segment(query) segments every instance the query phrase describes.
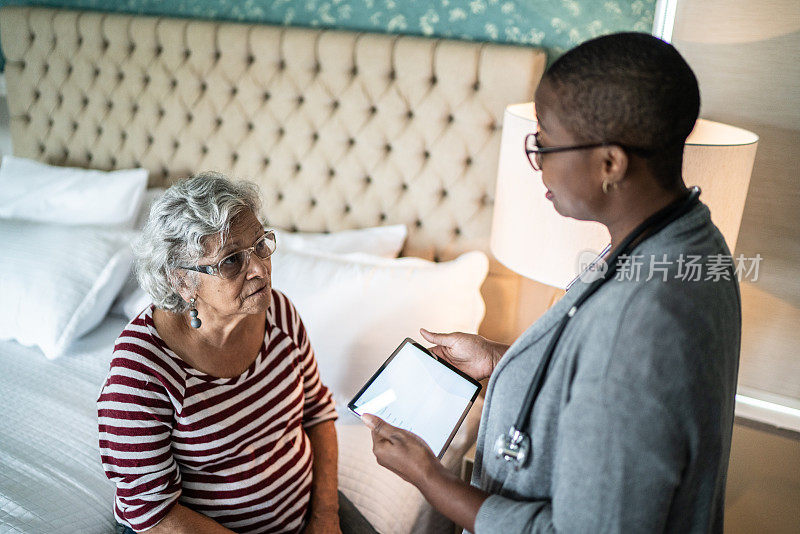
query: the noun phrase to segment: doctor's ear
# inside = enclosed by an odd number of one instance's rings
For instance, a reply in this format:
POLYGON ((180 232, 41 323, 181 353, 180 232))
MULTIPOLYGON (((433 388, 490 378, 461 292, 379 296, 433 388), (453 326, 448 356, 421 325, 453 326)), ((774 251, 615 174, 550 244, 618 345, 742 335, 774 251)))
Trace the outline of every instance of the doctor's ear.
POLYGON ((628 169, 630 161, 627 152, 622 148, 616 145, 609 145, 600 149, 601 165, 601 169, 600 173, 603 182, 618 184, 624 179, 628 169))

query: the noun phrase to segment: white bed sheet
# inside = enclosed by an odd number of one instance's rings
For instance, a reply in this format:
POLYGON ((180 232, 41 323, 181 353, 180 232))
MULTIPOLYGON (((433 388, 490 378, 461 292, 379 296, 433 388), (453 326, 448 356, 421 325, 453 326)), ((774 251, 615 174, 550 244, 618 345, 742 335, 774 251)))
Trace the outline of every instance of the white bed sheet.
POLYGON ((74 344, 66 355, 54 361, 48 361, 39 350, 9 341, 0 342, 0 400, 2 407, 0 418, 0 532, 48 533, 56 532, 109 533, 114 530, 113 507, 114 485, 106 477, 100 464, 95 400, 108 370, 113 343, 127 321, 121 318, 107 317, 99 327, 74 344))
MULTIPOLYGON (((0 533, 110 533, 114 531, 113 504, 114 485, 105 477, 99 458, 95 400, 108 370, 114 340, 127 322, 124 318, 109 316, 98 327, 71 347, 68 354, 54 361, 47 360, 39 350, 9 341, 0 342, 0 517, 0 533)), ((352 416, 343 413, 337 424, 339 439, 339 487, 381 534, 452 532, 452 525, 430 508, 417 489, 378 465, 371 451, 371 438, 368 429, 352 416)), ((442 460, 456 473, 464 452, 475 439, 481 406, 476 404, 442 460)))

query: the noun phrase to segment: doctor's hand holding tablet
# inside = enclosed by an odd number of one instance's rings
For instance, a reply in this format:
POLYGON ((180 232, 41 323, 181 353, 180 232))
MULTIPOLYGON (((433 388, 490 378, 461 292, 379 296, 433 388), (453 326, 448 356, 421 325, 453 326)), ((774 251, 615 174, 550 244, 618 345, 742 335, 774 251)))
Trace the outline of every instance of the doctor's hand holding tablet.
POLYGON ((488 378, 491 374, 496 364, 510 346, 489 340, 479 335, 460 332, 444 334, 433 333, 424 329, 420 329, 421 336, 429 342, 436 344, 429 350, 439 358, 446 361, 474 379, 479 381, 488 378))
POLYGON ((437 334, 421 329, 422 337, 435 345, 428 351, 409 339, 405 340, 348 405, 372 429, 373 447, 378 463, 415 485, 421 485, 434 470, 451 477, 438 461, 442 456, 480 390, 479 380, 487 378, 508 346, 493 342, 474 334, 461 333, 437 334))

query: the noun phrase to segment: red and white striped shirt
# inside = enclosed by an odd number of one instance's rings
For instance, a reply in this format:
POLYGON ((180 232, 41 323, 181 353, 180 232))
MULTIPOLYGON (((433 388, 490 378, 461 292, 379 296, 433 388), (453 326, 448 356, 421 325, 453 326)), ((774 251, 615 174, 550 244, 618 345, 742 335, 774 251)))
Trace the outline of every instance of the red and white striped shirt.
POLYGON ((237 532, 297 532, 302 526, 310 499, 312 472, 312 450, 304 429, 337 417, 331 393, 320 381, 314 354, 301 319, 291 302, 280 292, 272 290, 272 303, 266 314, 266 334, 259 355, 246 371, 235 378, 216 378, 193 369, 168 348, 155 330, 150 306, 128 325, 116 341, 110 372, 100 393, 98 407, 101 458, 107 476, 116 483, 115 516, 119 522, 141 531, 158 524, 177 501, 237 532))

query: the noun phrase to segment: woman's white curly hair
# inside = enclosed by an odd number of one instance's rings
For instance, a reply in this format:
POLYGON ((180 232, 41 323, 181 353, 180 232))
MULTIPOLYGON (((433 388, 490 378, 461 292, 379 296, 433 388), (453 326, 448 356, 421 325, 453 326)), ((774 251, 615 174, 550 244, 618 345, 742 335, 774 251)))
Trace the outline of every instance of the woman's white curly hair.
POLYGON ((250 182, 229 180, 224 174, 213 172, 203 172, 173 184, 152 206, 148 219, 141 235, 134 244, 136 259, 135 271, 139 284, 149 295, 158 308, 177 313, 185 312, 190 307, 177 291, 181 283, 187 285, 193 292, 199 283, 199 273, 182 269, 181 266, 194 266, 205 253, 212 254, 216 252, 204 249, 204 238, 215 235, 219 236, 220 247, 224 246, 232 220, 243 211, 249 210, 259 218, 261 204, 258 187, 250 182))

